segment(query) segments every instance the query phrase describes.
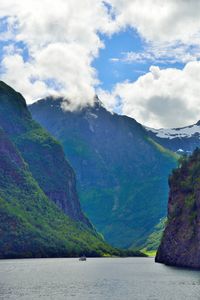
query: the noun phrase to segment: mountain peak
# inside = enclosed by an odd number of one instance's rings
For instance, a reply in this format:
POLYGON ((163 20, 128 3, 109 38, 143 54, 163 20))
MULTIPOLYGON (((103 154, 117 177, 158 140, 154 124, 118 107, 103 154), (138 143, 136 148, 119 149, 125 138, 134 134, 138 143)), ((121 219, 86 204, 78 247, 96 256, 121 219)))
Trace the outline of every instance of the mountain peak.
POLYGON ((156 225, 159 221, 161 216, 164 215, 163 210, 166 199, 166 193, 168 190, 166 177, 171 170, 176 164, 175 158, 160 151, 158 146, 154 144, 147 138, 147 134, 143 127, 133 119, 128 117, 111 113, 105 109, 97 95, 95 98, 95 105, 85 107, 79 111, 67 111, 57 110, 53 102, 38 102, 33 104, 29 108, 35 120, 39 122, 50 132, 56 137, 62 141, 66 155, 76 171, 79 192, 84 210, 98 230, 115 246, 122 247, 136 246, 141 245, 149 234, 145 228, 156 225), (151 217, 146 208, 147 206, 151 212, 157 207, 156 216, 151 217), (145 181, 149 182, 142 190, 135 187, 145 181), (158 176, 160 177, 158 185, 153 179, 158 176), (140 199, 141 206, 138 209, 137 199, 140 199), (162 190, 162 196, 156 192, 162 190), (128 218, 130 225, 125 225, 128 218), (164 162, 165 168, 162 167, 162 162, 164 162), (148 202, 148 197, 153 200, 148 202), (150 192, 149 186, 152 187, 150 192))
POLYGON ((102 102, 99 98, 97 94, 94 98, 94 105, 100 107, 104 107, 103 103, 102 102))
MULTIPOLYGON (((13 112, 14 114, 18 114, 23 112, 25 114, 29 117, 30 117, 30 115, 27 109, 26 101, 25 100, 23 96, 18 92, 2 81, 0 81, 0 101, 3 109, 5 109, 7 106, 7 110, 9 110, 9 113, 13 112)), ((5 112, 6 114, 6 109, 5 112)))
POLYGON ((3 90, 7 90, 14 91, 14 89, 12 88, 3 81, 0 80, 0 89, 3 90))

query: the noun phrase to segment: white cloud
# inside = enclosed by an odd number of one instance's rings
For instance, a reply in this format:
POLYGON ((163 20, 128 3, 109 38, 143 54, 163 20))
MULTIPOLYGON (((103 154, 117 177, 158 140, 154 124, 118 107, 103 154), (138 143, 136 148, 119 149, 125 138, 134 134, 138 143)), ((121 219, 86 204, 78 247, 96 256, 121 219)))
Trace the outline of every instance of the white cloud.
POLYGON ((200 45, 190 45, 180 44, 175 42, 170 44, 171 43, 159 43, 153 42, 155 43, 147 43, 144 50, 137 52, 132 51, 128 52, 123 52, 120 58, 116 59, 112 57, 111 61, 119 61, 127 63, 144 63, 149 62, 154 63, 159 63, 167 65, 168 64, 174 64, 180 62, 184 64, 188 62, 198 60, 200 57, 200 45))
POLYGON ((102 90, 104 89, 99 88, 97 91, 98 96, 99 98, 103 103, 105 107, 108 111, 113 112, 115 109, 116 111, 117 103, 117 99, 116 95, 112 94, 108 91, 102 90))
MULTIPOLYGON (((153 66, 151 67, 149 72, 141 77, 135 82, 126 82, 117 84, 111 95, 112 98, 120 98, 122 102, 122 113, 134 118, 143 124, 156 127, 170 127, 183 126, 187 124, 192 124, 199 119, 200 111, 200 62, 190 62, 181 70, 175 68, 159 69, 159 67, 153 66)), ((107 100, 102 99, 104 103, 107 100)))
POLYGON ((118 26, 125 26, 127 25, 137 29, 137 30, 147 41, 168 42, 180 41, 187 44, 193 42, 199 44, 200 22, 200 0, 142 0, 109 0, 109 4, 113 5, 118 26))
POLYGON ((32 99, 36 99, 44 97, 48 95, 58 95, 54 89, 50 88, 46 85, 44 81, 38 79, 33 77, 38 71, 36 67, 30 63, 24 61, 21 55, 17 54, 12 54, 14 55, 9 55, 5 57, 2 61, 1 65, 5 72, 2 77, 5 82, 10 84, 12 87, 16 87, 20 92, 23 92, 23 94, 31 104, 32 99))
MULTIPOLYGON (((141 122, 151 126, 170 126, 181 125, 199 118, 198 101, 199 89, 197 79, 200 73, 199 62, 194 61, 200 57, 200 0, 192 0, 107 0, 111 7, 106 6, 103 0, 59 0, 55 1, 47 0, 0 0, 0 18, 4 18, 2 22, 4 30, 0 30, 0 40, 8 41, 9 45, 4 48, 4 56, 1 62, 1 78, 24 94, 29 102, 50 94, 61 94, 71 99, 70 109, 93 102, 93 97, 97 89, 109 109, 116 108, 120 98, 122 101, 123 113, 133 116, 141 122), (152 67, 149 73, 141 77, 135 82, 118 83, 111 94, 98 89, 98 75, 92 65, 94 58, 98 56, 99 49, 104 47, 99 34, 104 33, 111 35, 116 31, 124 30, 127 26, 133 28, 138 32, 148 46, 143 53, 129 53, 124 57, 127 61, 148 59, 152 64, 163 59, 172 62, 180 61, 187 64, 183 70, 171 69, 160 70, 159 68, 152 67)), ((118 58, 112 61, 117 63, 118 58)))
POLYGON ((133 62, 144 62, 149 61, 163 63, 174 63, 179 62, 186 63, 200 58, 200 0, 164 0, 160 1, 148 0, 108 0, 113 5, 116 18, 116 22, 119 28, 124 28, 127 26, 134 28, 144 40, 144 51, 123 53, 122 55, 118 60, 130 63, 133 62))
POLYGON ((49 0, 22 0, 18 1, 10 0, 2 0, 0 3, 0 17, 4 17, 4 27, 6 22, 7 31, 2 32, 0 35, 4 40, 9 40, 10 46, 4 48, 4 58, 1 65, 1 79, 6 81, 24 94, 29 102, 54 92, 59 92, 72 100, 71 106, 82 105, 93 102, 93 98, 95 94, 95 86, 98 82, 96 72, 91 65, 92 61, 98 54, 99 49, 104 46, 97 33, 102 32, 109 34, 113 31, 115 25, 103 1, 97 0, 86 0, 82 1, 76 0, 58 0, 53 2, 49 0), (27 52, 25 56, 19 52, 17 43, 22 42, 27 52), (50 88, 47 82, 55 82, 50 88))

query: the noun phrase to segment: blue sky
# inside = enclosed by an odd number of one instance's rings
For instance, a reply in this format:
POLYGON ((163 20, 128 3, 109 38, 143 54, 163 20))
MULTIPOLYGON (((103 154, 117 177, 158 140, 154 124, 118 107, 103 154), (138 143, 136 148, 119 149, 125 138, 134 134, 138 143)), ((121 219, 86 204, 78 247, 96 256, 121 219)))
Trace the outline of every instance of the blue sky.
MULTIPOLYGON (((100 82, 98 86, 110 92, 118 82, 129 81, 135 81, 142 75, 148 72, 150 67, 155 61, 145 58, 142 62, 137 60, 132 62, 124 60, 126 53, 134 52, 135 53, 143 53, 148 46, 148 44, 142 36, 133 28, 128 27, 121 31, 110 35, 98 33, 99 37, 104 44, 103 49, 100 49, 98 57, 93 60, 92 65, 96 70, 98 74, 98 78, 100 82)), ((4 55, 4 51, 5 47, 12 46, 20 52, 25 63, 32 57, 30 57, 28 48, 23 41, 14 41, 11 39, 6 40, 0 40, 0 59, 2 59, 4 55)), ((156 62, 156 65, 162 68, 172 67, 181 69, 185 64, 180 62, 170 63, 165 57, 163 62, 156 62)), ((0 34, 7 32, 8 28, 7 17, 0 18, 0 34)), ((52 80, 45 81, 51 86, 53 85, 52 80)))
POLYGON ((98 71, 99 78, 102 84, 102 88, 109 90, 111 90, 116 83, 122 81, 129 79, 130 80, 135 80, 142 74, 146 71, 148 67, 146 63, 145 65, 135 63, 131 63, 131 64, 120 61, 113 61, 112 58, 122 59, 123 53, 133 51, 142 51, 144 43, 136 32, 131 29, 127 29, 123 31, 115 34, 111 38, 105 35, 101 35, 101 38, 105 44, 105 48, 100 50, 99 57, 94 61, 93 65, 98 71))
MULTIPOLYGON (((132 82, 137 80, 141 76, 148 72, 151 65, 155 63, 153 62, 155 61, 147 59, 141 62, 139 61, 129 62, 122 60, 127 52, 143 53, 148 46, 148 43, 132 28, 127 28, 124 30, 111 36, 103 35, 99 35, 105 44, 105 48, 101 49, 99 53, 99 57, 95 59, 92 65, 97 70, 101 88, 106 90, 111 91, 118 82, 122 82, 127 80, 132 82)), ((182 69, 185 64, 181 62, 172 63, 165 59, 161 62, 156 61, 156 65, 162 69, 167 68, 175 68, 182 69)))

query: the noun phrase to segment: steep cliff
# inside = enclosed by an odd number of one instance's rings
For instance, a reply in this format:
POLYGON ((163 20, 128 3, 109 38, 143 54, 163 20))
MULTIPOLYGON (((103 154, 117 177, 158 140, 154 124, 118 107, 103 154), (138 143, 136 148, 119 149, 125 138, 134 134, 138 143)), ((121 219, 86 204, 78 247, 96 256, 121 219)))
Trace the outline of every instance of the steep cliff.
POLYGON ((27 108, 25 100, 22 96, 4 83, 0 81, 0 125, 20 151, 23 158, 28 164, 32 174, 46 195, 53 201, 70 217, 75 220, 83 222, 90 226, 88 219, 84 215, 81 210, 80 205, 76 191, 76 184, 74 172, 68 162, 66 161, 64 153, 60 144, 38 124, 33 120, 27 108))
POLYGON ((113 249, 108 245, 92 230, 82 223, 74 222, 61 211, 42 191, 30 172, 28 166, 24 161, 19 152, 15 146, 1 128, 0 131, 0 258, 50 257, 80 256, 82 253, 93 256, 100 256, 106 253, 115 254, 119 254, 118 250, 113 249))
POLYGON ((191 157, 182 161, 181 166, 173 172, 169 179, 170 190, 168 206, 168 221, 166 229, 165 229, 161 244, 158 250, 156 258, 156 262, 164 263, 169 265, 185 267, 200 268, 200 150, 196 149, 191 157))

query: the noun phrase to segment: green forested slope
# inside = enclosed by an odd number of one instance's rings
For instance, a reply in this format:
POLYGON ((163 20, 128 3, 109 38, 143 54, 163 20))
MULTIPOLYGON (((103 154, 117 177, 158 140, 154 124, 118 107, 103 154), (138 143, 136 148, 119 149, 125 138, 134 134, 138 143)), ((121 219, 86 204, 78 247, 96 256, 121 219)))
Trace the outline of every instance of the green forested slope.
POLYGON ((162 217, 166 216, 168 191, 168 176, 177 163, 177 158, 174 153, 162 147, 149 138, 147 132, 141 124, 128 117, 110 113, 101 104, 97 98, 94 107, 87 107, 75 112, 63 111, 61 107, 62 99, 53 99, 49 98, 38 102, 29 107, 33 117, 62 143, 66 154, 77 175, 78 189, 83 209, 96 227, 112 245, 123 247, 144 247, 149 236, 162 217))
POLYGON ((1 81, 0 86, 0 206, 0 258, 17 257, 32 257, 75 256, 83 254, 94 256, 101 256, 105 254, 120 254, 120 251, 114 249, 105 243, 92 226, 82 212, 80 206, 76 192, 74 173, 65 159, 61 146, 44 130, 36 123, 32 120, 22 96, 3 83, 1 81))

